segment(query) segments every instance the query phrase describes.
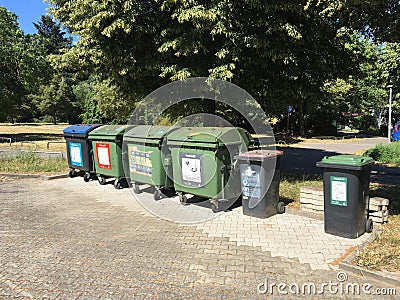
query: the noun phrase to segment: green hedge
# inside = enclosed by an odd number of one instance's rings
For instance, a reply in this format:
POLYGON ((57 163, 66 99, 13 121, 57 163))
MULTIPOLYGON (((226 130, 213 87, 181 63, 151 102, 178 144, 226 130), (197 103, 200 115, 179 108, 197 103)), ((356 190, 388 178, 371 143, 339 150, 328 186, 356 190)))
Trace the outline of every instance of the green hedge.
POLYGON ((367 150, 363 155, 371 157, 375 160, 384 163, 388 163, 393 164, 400 165, 400 142, 394 142, 390 144, 379 144, 374 148, 367 150))

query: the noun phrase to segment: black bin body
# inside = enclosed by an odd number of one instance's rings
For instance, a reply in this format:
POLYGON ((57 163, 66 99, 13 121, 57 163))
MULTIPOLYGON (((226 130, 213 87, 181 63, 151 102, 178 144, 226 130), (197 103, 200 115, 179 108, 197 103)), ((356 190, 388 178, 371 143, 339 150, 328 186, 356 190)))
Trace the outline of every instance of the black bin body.
POLYGON ((334 235, 347 238, 357 238, 365 233, 367 226, 369 198, 369 186, 371 167, 374 161, 370 158, 352 155, 337 155, 339 156, 325 157, 321 162, 317 162, 317 167, 324 168, 323 173, 324 195, 324 222, 325 232, 334 235))
POLYGON ((279 202, 280 166, 280 156, 282 155, 282 151, 269 150, 258 150, 242 153, 234 157, 240 165, 240 172, 242 196, 242 200, 243 214, 246 215, 259 218, 266 218, 275 215, 283 209, 284 211, 284 204, 279 202), (280 205, 282 209, 278 209, 280 205))
POLYGON ((92 144, 88 139, 89 132, 98 127, 102 125, 98 124, 89 124, 87 125, 73 125, 68 127, 63 130, 63 135, 66 143, 68 162, 69 167, 71 170, 76 169, 81 170, 87 173, 95 173, 95 169, 93 161, 92 144))

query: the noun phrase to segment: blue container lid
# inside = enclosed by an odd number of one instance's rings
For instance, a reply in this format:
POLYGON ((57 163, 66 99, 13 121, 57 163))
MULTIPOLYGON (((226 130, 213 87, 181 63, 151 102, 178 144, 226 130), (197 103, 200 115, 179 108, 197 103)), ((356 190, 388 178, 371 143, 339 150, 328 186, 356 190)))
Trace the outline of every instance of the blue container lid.
POLYGON ((99 127, 101 125, 97 124, 79 124, 75 125, 72 125, 64 129, 63 132, 65 134, 80 134, 84 135, 86 134, 95 128, 99 127))
POLYGON ((400 131, 397 132, 392 134, 392 136, 393 140, 398 141, 400 140, 400 131))

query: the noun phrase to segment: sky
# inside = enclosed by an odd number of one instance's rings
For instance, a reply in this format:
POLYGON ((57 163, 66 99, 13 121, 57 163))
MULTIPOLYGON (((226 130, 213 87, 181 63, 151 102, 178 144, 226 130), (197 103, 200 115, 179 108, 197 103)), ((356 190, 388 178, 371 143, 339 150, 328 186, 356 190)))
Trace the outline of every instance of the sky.
POLYGON ((41 16, 46 14, 47 12, 46 8, 49 6, 48 4, 43 2, 43 0, 0 0, 0 6, 4 6, 10 11, 14 13, 18 16, 18 20, 20 28, 22 28, 25 34, 32 33, 30 34, 37 33, 35 26, 34 28, 33 22, 37 23, 40 20, 41 16))

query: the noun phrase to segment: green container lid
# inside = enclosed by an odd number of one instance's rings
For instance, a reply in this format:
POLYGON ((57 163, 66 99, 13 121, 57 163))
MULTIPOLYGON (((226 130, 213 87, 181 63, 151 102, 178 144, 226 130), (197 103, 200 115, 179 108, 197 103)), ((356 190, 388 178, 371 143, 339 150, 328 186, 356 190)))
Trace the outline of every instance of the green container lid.
POLYGON ((373 159, 369 157, 360 156, 356 155, 335 155, 337 156, 324 157, 321 162, 325 164, 346 165, 351 166, 355 166, 360 167, 375 163, 373 159))
POLYGON ((146 139, 161 140, 164 136, 170 132, 179 128, 180 127, 163 126, 141 125, 140 125, 131 129, 125 133, 125 137, 127 138, 142 139, 146 139))
POLYGON ((160 126, 144 125, 140 125, 131 129, 124 134, 124 141, 130 143, 150 144, 155 145, 161 145, 166 135, 176 130, 181 127, 173 126, 160 126))
POLYGON ((194 146, 197 144, 203 146, 211 147, 214 146, 220 146, 225 145, 225 146, 241 144, 241 143, 250 144, 250 140, 251 136, 242 128, 228 127, 183 127, 171 133, 167 137, 168 145, 174 145, 178 142, 183 145, 194 146))
POLYGON ((100 139, 101 140, 118 140, 116 139, 122 140, 122 137, 126 130, 128 130, 133 126, 131 125, 105 125, 93 130, 89 134, 89 139, 94 140, 100 139))

